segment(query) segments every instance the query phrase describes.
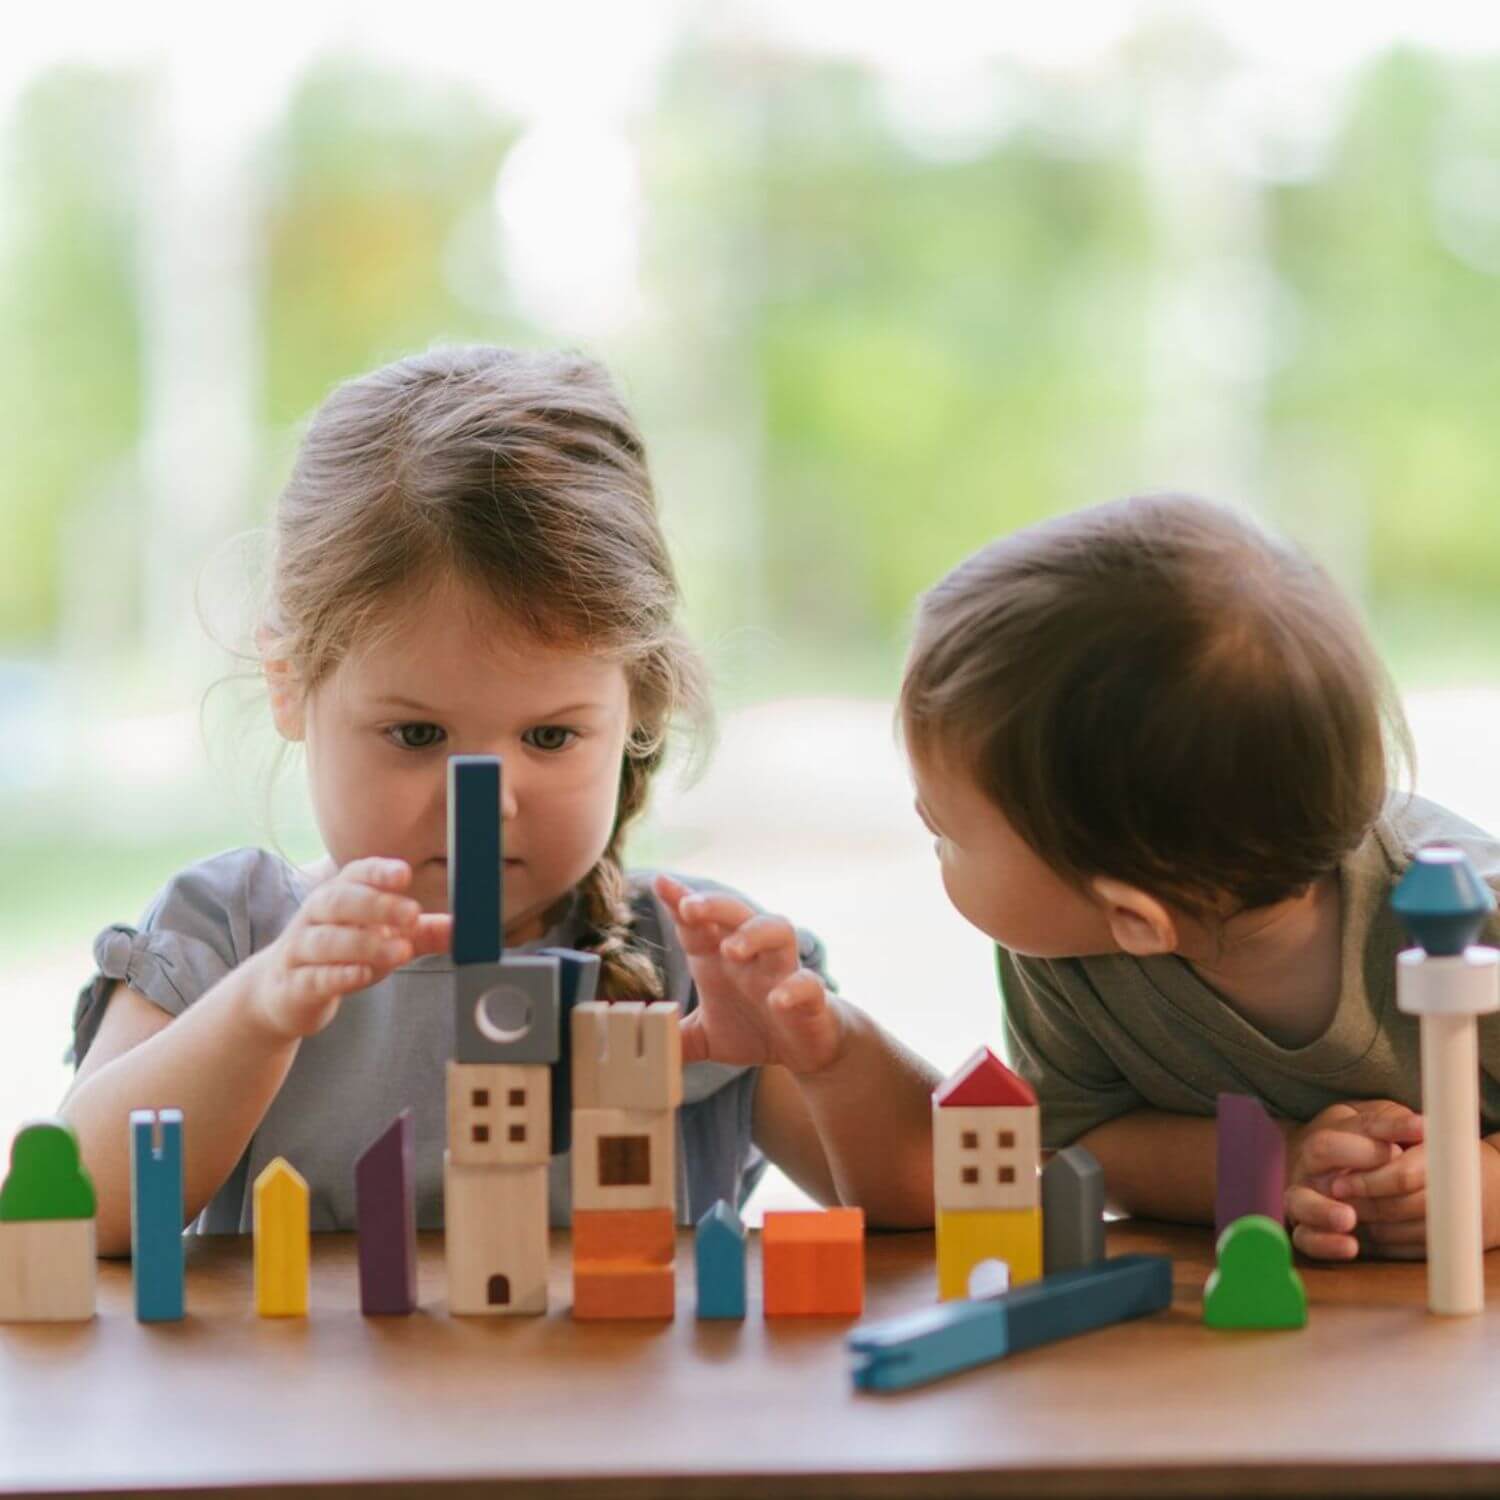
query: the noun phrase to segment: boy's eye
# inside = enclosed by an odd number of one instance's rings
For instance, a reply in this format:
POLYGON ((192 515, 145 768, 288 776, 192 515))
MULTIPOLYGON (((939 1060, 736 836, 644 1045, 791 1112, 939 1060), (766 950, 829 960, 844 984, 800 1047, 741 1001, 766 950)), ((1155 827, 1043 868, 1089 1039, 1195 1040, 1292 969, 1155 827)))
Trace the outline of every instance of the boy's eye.
POLYGON ((560 751, 577 738, 577 732, 564 726, 552 725, 543 725, 528 731, 523 737, 524 741, 543 751, 550 752, 560 751))
POLYGON ((430 748, 439 743, 444 736, 444 732, 439 726, 429 723, 408 723, 395 726, 387 733, 395 736, 402 748, 416 750, 430 748))

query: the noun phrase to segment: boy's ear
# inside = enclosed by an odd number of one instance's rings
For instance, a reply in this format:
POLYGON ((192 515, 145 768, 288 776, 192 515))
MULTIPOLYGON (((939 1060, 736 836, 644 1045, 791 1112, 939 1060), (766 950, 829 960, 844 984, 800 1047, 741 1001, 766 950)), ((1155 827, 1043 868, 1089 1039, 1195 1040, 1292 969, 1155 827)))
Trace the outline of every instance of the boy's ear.
POLYGON ((1134 886, 1106 877, 1096 877, 1090 883, 1091 890, 1105 917, 1114 941, 1121 951, 1141 957, 1173 953, 1178 949, 1179 936, 1175 920, 1166 906, 1154 897, 1134 886))
POLYGON ((261 665, 267 684, 273 721, 279 734, 288 741, 301 741, 305 736, 305 702, 300 683, 291 662, 268 655, 269 634, 263 627, 256 632, 257 645, 261 650, 261 665))

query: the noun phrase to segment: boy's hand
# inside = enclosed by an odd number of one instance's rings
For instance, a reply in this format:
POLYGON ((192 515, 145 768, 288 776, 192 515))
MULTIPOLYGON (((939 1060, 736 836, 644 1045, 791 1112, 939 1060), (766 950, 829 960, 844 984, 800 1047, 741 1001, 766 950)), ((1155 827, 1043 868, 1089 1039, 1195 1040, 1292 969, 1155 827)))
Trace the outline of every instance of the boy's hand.
POLYGON ((273 1036, 285 1042, 318 1033, 331 1022, 344 995, 374 984, 418 955, 446 950, 451 937, 451 917, 445 914, 423 914, 417 902, 400 894, 410 883, 413 874, 405 861, 372 857, 352 861, 312 891, 278 939, 250 961, 258 967, 252 992, 256 1016, 273 1036))
MULTIPOLYGON (((1285 1205, 1295 1247, 1308 1257, 1347 1261, 1359 1255, 1361 1218, 1357 1206, 1335 1194, 1335 1184, 1346 1174, 1369 1174, 1403 1160, 1406 1148, 1420 1145, 1424 1126, 1421 1115, 1393 1100, 1342 1102, 1329 1107, 1292 1133, 1289 1139, 1285 1205)), ((1402 1218, 1388 1221, 1391 1229, 1408 1220, 1402 1218)), ((1369 1202, 1369 1194, 1358 1194, 1358 1202, 1369 1202)), ((1378 1196, 1392 1197, 1388 1190, 1378 1196)))
POLYGON ((709 1060, 738 1064, 780 1064, 801 1075, 822 1072, 838 1058, 845 1038, 846 1022, 841 1003, 827 992, 818 975, 800 967, 795 929, 785 918, 759 914, 738 898, 721 892, 695 894, 669 876, 660 875, 654 888, 671 913, 697 989, 699 1005, 681 1024, 684 1062, 709 1060))

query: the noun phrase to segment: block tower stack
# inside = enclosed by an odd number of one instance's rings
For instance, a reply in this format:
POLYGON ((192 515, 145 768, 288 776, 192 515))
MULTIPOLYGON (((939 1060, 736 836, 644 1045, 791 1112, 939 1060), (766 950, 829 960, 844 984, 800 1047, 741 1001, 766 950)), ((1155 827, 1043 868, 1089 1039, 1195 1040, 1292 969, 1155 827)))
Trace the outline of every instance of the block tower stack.
POLYGON ((970 1275, 982 1262, 1005 1262, 1012 1288, 1041 1277, 1044 1264, 1039 1172, 1040 1142, 1039 1106, 1033 1090, 986 1047, 980 1047, 933 1095, 936 1230, 940 1300, 968 1298, 970 1275))
POLYGON ((448 835, 450 906, 453 917, 455 1056, 447 1069, 448 1148, 445 1154, 445 1240, 450 1312, 461 1315, 542 1314, 547 1308, 548 1232, 548 1168, 551 1152, 551 1070, 561 1057, 561 960, 555 955, 503 955, 501 765, 494 756, 453 756, 448 761, 448 835))
POLYGON ((572 1181, 574 1268, 574 1316, 582 1319, 673 1318, 675 1309, 675 1208, 677 1193, 677 1111, 683 1097, 679 1011, 673 1002, 577 1005, 571 1019, 573 1114, 572 1181))

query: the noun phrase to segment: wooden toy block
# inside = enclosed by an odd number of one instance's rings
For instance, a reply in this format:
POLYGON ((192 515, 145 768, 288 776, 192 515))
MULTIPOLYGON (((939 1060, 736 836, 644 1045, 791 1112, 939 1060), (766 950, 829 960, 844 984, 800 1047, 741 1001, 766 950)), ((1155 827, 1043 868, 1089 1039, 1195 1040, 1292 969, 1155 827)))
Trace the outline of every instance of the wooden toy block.
POLYGON ((136 1318, 143 1322, 177 1321, 184 1317, 185 1257, 182 1233, 185 1218, 182 1112, 176 1109, 136 1110, 130 1114, 132 1259, 136 1318))
POLYGON ((765 1213, 761 1237, 764 1315, 768 1317, 791 1316, 857 1317, 864 1308, 864 1213, 860 1208, 835 1208, 811 1212, 777 1211, 765 1213))
POLYGON ((1038 1106, 1038 1100, 1032 1087, 1010 1069, 987 1047, 981 1046, 933 1092, 933 1103, 940 1108, 995 1107, 1017 1107, 1038 1106))
POLYGON ((1171 1263, 1167 1256, 1123 1255, 1086 1268, 1051 1275, 999 1298, 951 1303, 852 1331, 846 1343, 854 1356, 853 1376, 856 1388, 881 1391, 904 1390, 1035 1347, 1170 1308, 1172 1294, 1171 1263))
POLYGON ((300 1174, 282 1157, 275 1158, 257 1177, 253 1189, 254 1268, 257 1310, 260 1317, 305 1317, 308 1311, 310 1267, 310 1227, 308 1186, 300 1174))
POLYGON ((547 1167, 466 1166, 445 1153, 445 1249, 450 1314, 462 1316, 543 1314, 547 1310, 548 1226, 547 1167))
POLYGON ((1105 1259, 1105 1231, 1104 1226, 1105 1186, 1102 1168, 1091 1152, 1080 1146, 1071 1146, 1055 1154, 1042 1171, 1043 1266, 1046 1274, 1088 1267, 1105 1259))
POLYGON ((1228 1330, 1265 1330, 1301 1328, 1307 1322, 1307 1300, 1302 1281, 1293 1267, 1290 1241, 1281 1222, 1261 1215, 1249 1215, 1228 1226, 1217 1240, 1217 1265, 1205 1284, 1203 1318, 1206 1326, 1228 1330))
POLYGON ((573 1253, 574 1316, 581 1319, 670 1318, 675 1315, 675 1228, 673 1212, 668 1208, 616 1212, 574 1210, 572 1223, 573 1253))
POLYGON ((534 1064, 478 1064, 449 1062, 447 1076, 448 1148, 454 1160, 466 1165, 546 1165, 550 1159, 550 1103, 551 1067, 534 1064))
POLYGON ((1018 1210, 1039 1206, 1040 1110, 1035 1106, 995 1106, 985 1107, 935 1106, 933 1117, 935 1202, 938 1209, 965 1210, 1018 1210))
POLYGON ((31 1121, 19 1130, 12 1141, 9 1172, 0 1188, 0 1222, 95 1218, 97 1211, 93 1184, 82 1164, 75 1135, 71 1127, 59 1119, 31 1121))
POLYGON ((1247 1214, 1258 1214, 1282 1222, 1284 1215, 1286 1139, 1257 1098, 1223 1091, 1217 1097, 1217 1167, 1215 1213, 1216 1234, 1247 1214))
POLYGON ((621 1211, 575 1210, 572 1217, 572 1245, 574 1262, 603 1263, 615 1262, 654 1265, 672 1265, 675 1259, 676 1231, 673 1211, 669 1208, 621 1211))
POLYGON ((84 1321, 94 1316, 96 1271, 95 1195, 71 1127, 61 1120, 44 1120, 25 1124, 12 1141, 9 1173, 0 1189, 0 1321, 84 1321))
POLYGON ((58 1219, 0 1221, 0 1322, 85 1321, 94 1318, 96 1305, 96 1235, 94 1218, 62 1218, 58 1219))
POLYGON ((599 1108, 575 1108, 573 1124, 573 1148, 571 1157, 573 1211, 674 1208, 676 1200, 676 1160, 677 1118, 674 1110, 644 1111, 599 1108))
POLYGON ((359 1277, 361 1309, 366 1316, 411 1314, 418 1305, 415 1215, 414 1123, 411 1108, 403 1109, 356 1161, 355 1174, 359 1277))
POLYGON ((679 1008, 671 1002, 617 1002, 610 1004, 595 1002, 574 1007, 572 1018, 573 1092, 575 1109, 590 1108, 660 1110, 677 1108, 683 1099, 679 1008))
POLYGON ((1485 1307, 1481 1162, 1475 1140, 1479 1106, 1478 1017, 1500 1010, 1500 950, 1475 942, 1497 901, 1460 848, 1449 845, 1432 845, 1418 851, 1392 896, 1392 907, 1417 946, 1397 955, 1397 1003, 1401 1012, 1420 1016, 1422 1091, 1426 1154, 1426 1227, 1429 1310, 1439 1315, 1473 1315, 1485 1307))
POLYGON ((695 1254, 697 1315, 699 1319, 744 1319, 746 1312, 746 1233, 740 1218, 722 1198, 698 1222, 695 1235, 695 1254))
POLYGON ((450 910, 453 918, 451 950, 455 965, 490 964, 499 961, 503 947, 501 761, 497 756, 454 755, 447 761, 447 832, 450 910))
POLYGON ((559 1059, 552 1064, 551 1093, 551 1148, 556 1155, 571 1150, 572 1078, 571 1014, 576 1006, 594 1002, 602 962, 598 954, 562 948, 547 948, 538 951, 558 960, 560 977, 559 990, 559 1059))
POLYGON ((574 1266, 572 1317, 586 1321, 652 1319, 672 1319, 675 1315, 675 1276, 673 1267, 657 1267, 637 1263, 616 1265, 596 1262, 574 1266))
POLYGON ((986 1261, 1002 1261, 1009 1267, 1009 1283, 1014 1289, 1043 1275, 1042 1212, 1038 1209, 974 1212, 939 1209, 936 1215, 936 1242, 940 1301, 968 1298, 970 1277, 977 1266, 986 1261))
POLYGON ((481 1064, 553 1064, 560 1058, 560 966, 557 957, 538 954, 507 955, 494 962, 457 965, 454 971, 455 1056, 459 1062, 481 1064))

